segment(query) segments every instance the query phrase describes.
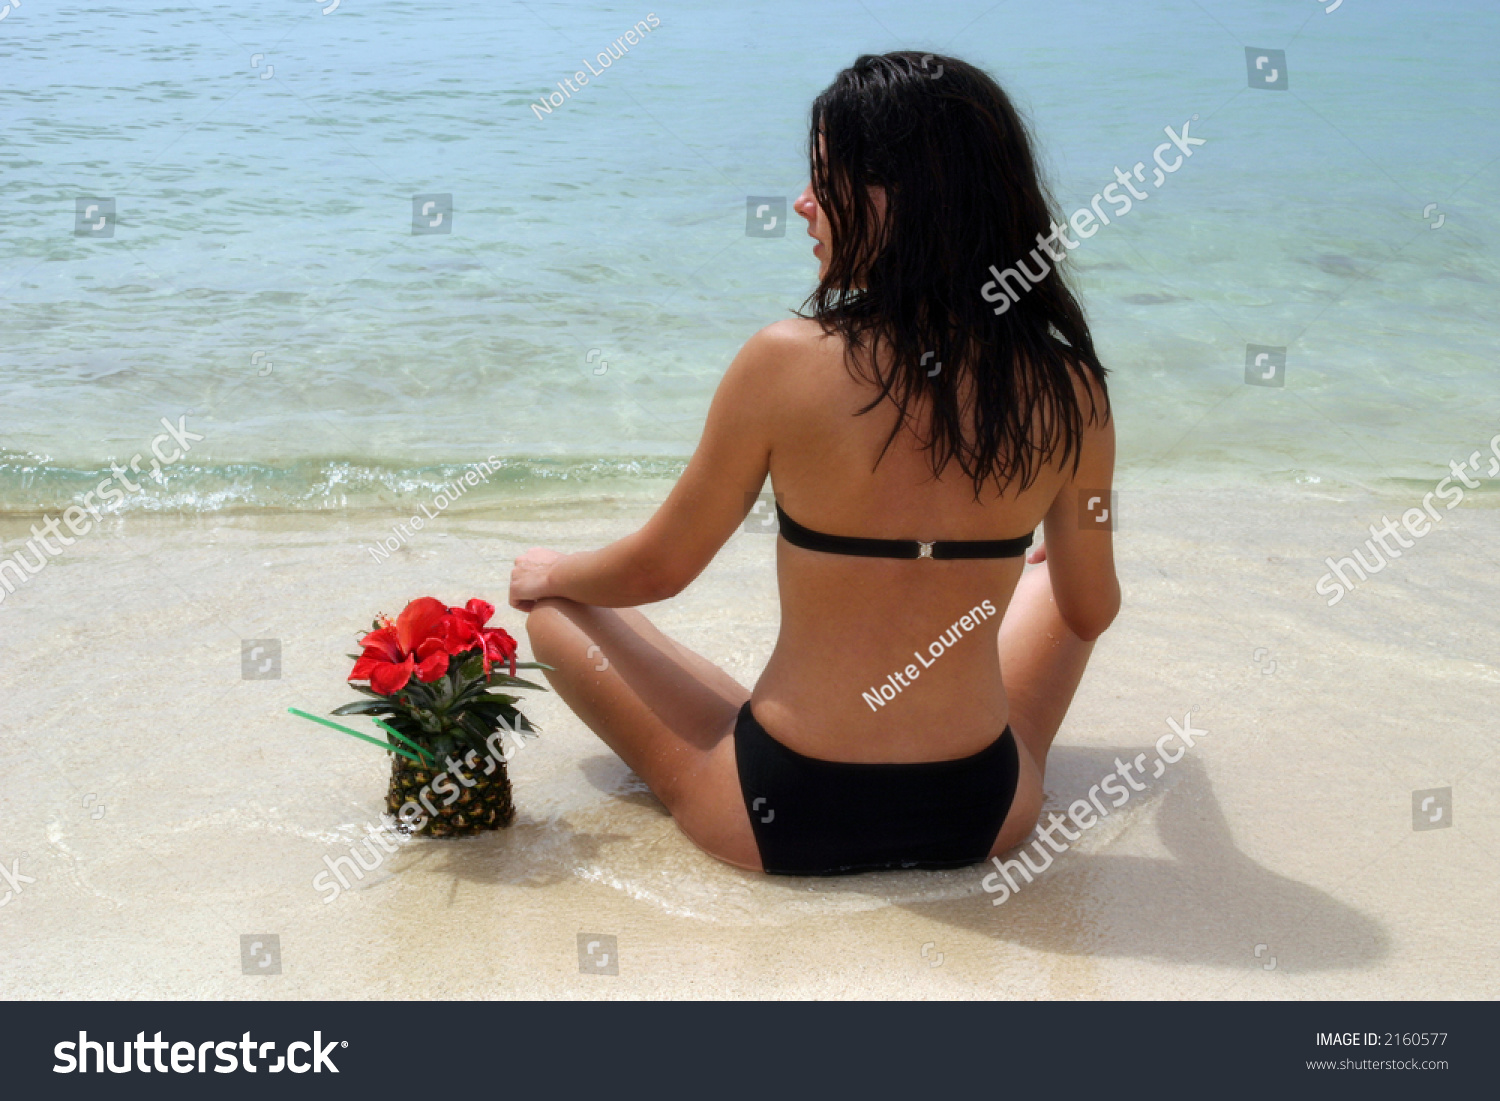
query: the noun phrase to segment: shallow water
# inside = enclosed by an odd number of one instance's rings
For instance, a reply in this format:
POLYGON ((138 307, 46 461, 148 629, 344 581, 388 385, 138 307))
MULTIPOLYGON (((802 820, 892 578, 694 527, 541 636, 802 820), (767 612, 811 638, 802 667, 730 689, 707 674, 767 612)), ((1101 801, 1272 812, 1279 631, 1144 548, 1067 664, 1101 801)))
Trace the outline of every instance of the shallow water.
POLYGON ((168 5, 92 6, 37 0, 0 22, 6 128, 0 315, 0 511, 56 508, 150 445, 164 416, 204 436, 188 455, 117 507, 174 511, 339 508, 428 500, 454 472, 495 455, 508 463, 496 498, 627 493, 674 475, 695 442, 714 383, 746 336, 801 302, 815 269, 799 224, 780 237, 747 237, 747 196, 794 197, 804 181, 803 132, 809 99, 859 51, 908 46, 955 51, 995 72, 1033 121, 1060 211, 1071 213, 1186 122, 1205 143, 1139 205, 1080 245, 1071 260, 1115 384, 1125 474, 1287 482, 1419 479, 1500 432, 1495 369, 1500 227, 1494 205, 1500 9, 1475 2, 1426 9, 1376 0, 1350 0, 1331 13, 1312 1, 1249 12, 1228 3, 989 5, 713 8, 657 6, 658 27, 541 119, 528 106, 647 14, 595 5, 388 4, 168 5), (1245 46, 1286 50, 1287 90, 1249 88, 1245 46), (1282 387, 1245 384, 1247 345, 1287 348, 1282 387), (452 195, 450 232, 413 235, 415 195, 452 195), (112 237, 77 236, 79 198, 114 200, 112 237))

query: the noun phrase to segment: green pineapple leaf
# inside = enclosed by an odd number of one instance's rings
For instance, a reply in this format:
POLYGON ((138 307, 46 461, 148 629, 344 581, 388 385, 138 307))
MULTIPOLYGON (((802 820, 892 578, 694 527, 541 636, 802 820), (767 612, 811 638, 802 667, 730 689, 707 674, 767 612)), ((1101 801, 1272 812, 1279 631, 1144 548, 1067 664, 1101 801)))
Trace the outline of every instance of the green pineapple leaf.
POLYGON ((394 726, 379 719, 373 720, 385 730, 391 737, 415 750, 421 756, 430 758, 430 753, 426 748, 406 736, 394 726))
POLYGON ((492 672, 486 683, 488 686, 517 687, 532 689, 540 691, 547 691, 546 686, 540 685, 518 678, 497 672, 492 672))
POLYGON ((506 713, 515 710, 515 697, 501 696, 493 697, 487 696, 469 703, 468 707, 472 710, 491 715, 497 712, 506 713))
POLYGON ((433 738, 432 750, 439 763, 439 767, 446 769, 448 758, 458 758, 458 742, 451 732, 446 732, 433 738))
POLYGON ((453 703, 453 708, 458 709, 474 699, 481 698, 486 687, 485 681, 481 678, 468 683, 455 697, 453 703))
POLYGON ((492 729, 475 715, 466 713, 459 717, 457 731, 470 748, 476 751, 481 759, 489 753, 487 741, 492 729))
POLYGON ((413 678, 400 694, 403 699, 412 709, 415 714, 424 711, 430 711, 437 705, 438 697, 432 685, 425 684, 413 678))
POLYGON ((394 714, 396 710, 395 706, 383 697, 372 700, 362 700, 343 705, 333 710, 331 714, 342 716, 362 714, 367 715, 394 714))

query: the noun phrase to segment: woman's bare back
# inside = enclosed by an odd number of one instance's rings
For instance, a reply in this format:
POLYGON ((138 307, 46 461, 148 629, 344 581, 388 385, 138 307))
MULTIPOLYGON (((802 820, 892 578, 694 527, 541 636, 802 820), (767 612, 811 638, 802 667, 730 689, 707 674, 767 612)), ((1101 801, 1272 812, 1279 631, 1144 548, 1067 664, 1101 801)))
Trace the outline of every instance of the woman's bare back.
MULTIPOLYGON (((994 740, 1009 720, 995 642, 997 629, 1022 570, 1022 558, 939 561, 847 557, 806 550, 779 540, 776 554, 782 619, 778 641, 752 696, 757 716, 778 740, 809 757, 862 762, 905 762, 966 757, 994 740)), ((823 334, 815 322, 798 319, 773 325, 786 365, 775 373, 779 389, 767 397, 778 408, 769 464, 776 501, 799 523, 830 534, 929 541, 1005 539, 1030 533, 1042 520, 1064 477, 1050 467, 1026 490, 975 502, 972 483, 953 463, 939 480, 911 430, 901 432, 876 464, 896 416, 890 402, 857 417, 877 392, 846 369, 841 339, 823 334)))

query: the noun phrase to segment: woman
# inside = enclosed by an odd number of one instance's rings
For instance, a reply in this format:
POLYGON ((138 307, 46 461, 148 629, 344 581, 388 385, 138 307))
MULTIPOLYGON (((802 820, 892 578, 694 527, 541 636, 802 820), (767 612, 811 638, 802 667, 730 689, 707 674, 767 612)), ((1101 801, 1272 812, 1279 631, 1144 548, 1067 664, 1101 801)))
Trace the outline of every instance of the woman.
POLYGON ((1119 610, 1110 531, 1088 508, 1109 500, 1115 442, 1104 377, 1082 312, 1057 271, 1033 255, 1028 280, 991 281, 1056 235, 1022 122, 1002 91, 985 73, 956 59, 904 52, 858 58, 812 105, 811 183, 797 201, 821 268, 805 314, 766 327, 747 342, 719 384, 699 447, 667 500, 642 529, 598 551, 567 555, 534 548, 516 561, 509 594, 559 695, 653 789, 686 834, 709 854, 742 868, 789 874, 833 874, 889 867, 952 867, 982 861, 1023 843, 1040 816, 1045 761, 1094 644, 1119 610), (754 691, 654 628, 637 607, 681 592, 739 527, 769 473, 781 520, 777 563, 782 618, 777 644, 754 691), (1023 577, 1024 552, 1039 521, 1047 539, 1023 577))

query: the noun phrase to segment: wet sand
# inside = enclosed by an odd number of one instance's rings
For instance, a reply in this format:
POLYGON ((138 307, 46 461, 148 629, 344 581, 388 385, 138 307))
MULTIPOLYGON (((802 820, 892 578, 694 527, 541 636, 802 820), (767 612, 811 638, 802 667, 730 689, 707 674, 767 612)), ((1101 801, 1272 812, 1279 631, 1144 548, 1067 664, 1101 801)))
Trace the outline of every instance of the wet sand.
MULTIPOLYGON (((1314 590, 1325 556, 1347 555, 1368 525, 1418 502, 1316 488, 1235 490, 1134 487, 1117 547, 1126 608, 1102 643, 1049 764, 1047 809, 1062 812, 1124 759, 1146 753, 1186 715, 1207 735, 999 907, 981 883, 989 867, 813 880, 751 876, 699 854, 640 783, 550 694, 531 694, 526 710, 545 730, 513 759, 518 824, 475 840, 407 842, 332 898, 313 881, 379 822, 389 765, 380 750, 287 715, 288 706, 322 714, 353 697, 342 684, 356 631, 415 595, 503 600, 510 559, 528 545, 586 548, 628 531, 645 515, 638 505, 448 517, 379 563, 365 549, 390 533, 391 516, 326 514, 124 521, 89 534, 0 603, 0 653, 8 693, 0 718, 4 864, 31 878, 0 909, 0 993, 7 997, 246 998, 898 997, 903 998, 1491 998, 1500 992, 1494 942, 1500 866, 1496 547, 1500 510, 1478 497, 1333 608, 1314 590), (243 639, 280 639, 280 677, 247 681, 240 662, 243 639), (1452 788, 1450 828, 1414 829, 1413 791, 1452 788), (618 975, 582 971, 578 935, 613 937, 618 975), (244 973, 240 937, 278 941, 280 974, 244 973)), ((650 611, 658 624, 750 685, 768 656, 778 622, 772 537, 740 533, 687 593, 650 611)), ((16 549, 20 524, 0 523, 5 555, 16 549)), ((495 621, 521 637, 521 616, 503 607, 495 621)))

